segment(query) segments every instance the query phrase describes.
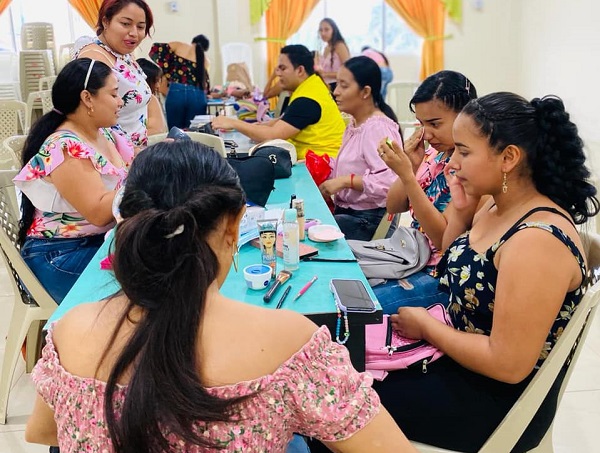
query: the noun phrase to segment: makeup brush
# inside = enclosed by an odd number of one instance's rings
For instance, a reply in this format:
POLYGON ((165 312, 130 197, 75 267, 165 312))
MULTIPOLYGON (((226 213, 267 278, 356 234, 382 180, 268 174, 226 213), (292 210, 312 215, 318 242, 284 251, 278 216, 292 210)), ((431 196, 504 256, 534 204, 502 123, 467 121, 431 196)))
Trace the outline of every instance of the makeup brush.
POLYGON ((275 282, 268 291, 263 298, 264 302, 268 303, 279 287, 289 279, 292 275, 291 271, 283 270, 278 273, 275 282))

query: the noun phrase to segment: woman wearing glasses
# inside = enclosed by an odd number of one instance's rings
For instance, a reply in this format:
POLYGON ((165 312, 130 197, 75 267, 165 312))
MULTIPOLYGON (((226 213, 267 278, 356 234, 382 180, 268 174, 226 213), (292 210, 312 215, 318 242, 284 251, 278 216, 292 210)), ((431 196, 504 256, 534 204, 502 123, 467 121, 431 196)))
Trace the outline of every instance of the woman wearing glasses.
POLYGON ((23 150, 23 168, 13 181, 23 194, 19 236, 22 256, 39 280, 56 302, 60 303, 102 243, 105 232, 113 226, 112 203, 115 193, 127 174, 127 169, 133 158, 133 147, 127 138, 109 128, 117 122, 118 114, 123 103, 119 96, 117 79, 111 69, 103 62, 82 58, 68 63, 59 74, 52 88, 52 98, 54 109, 43 116, 33 125, 23 150))

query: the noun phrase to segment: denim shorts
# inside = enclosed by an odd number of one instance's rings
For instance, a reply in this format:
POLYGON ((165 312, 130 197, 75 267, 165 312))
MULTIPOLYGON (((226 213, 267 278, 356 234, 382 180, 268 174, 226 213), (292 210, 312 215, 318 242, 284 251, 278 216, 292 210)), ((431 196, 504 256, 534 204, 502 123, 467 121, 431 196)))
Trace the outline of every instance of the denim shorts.
POLYGON ((104 235, 94 235, 78 238, 27 238, 21 249, 21 254, 25 262, 30 268, 42 285, 59 305, 104 241, 104 235))

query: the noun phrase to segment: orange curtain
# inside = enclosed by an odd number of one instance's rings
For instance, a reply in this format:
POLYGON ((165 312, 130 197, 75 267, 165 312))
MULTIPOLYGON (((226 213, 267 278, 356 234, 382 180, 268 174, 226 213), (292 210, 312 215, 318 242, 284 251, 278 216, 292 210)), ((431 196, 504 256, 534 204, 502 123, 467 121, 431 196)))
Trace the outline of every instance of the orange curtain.
POLYGON ((389 5, 399 14, 416 33, 424 39, 422 50, 422 57, 420 74, 421 80, 434 73, 443 69, 444 65, 444 45, 445 7, 442 1, 438 0, 386 0, 389 5))
POLYGON ((77 11, 85 21, 91 28, 92 30, 96 30, 96 26, 98 19, 98 13, 103 0, 69 0, 69 2, 77 11))
POLYGON ((267 52, 267 67, 268 75, 270 75, 276 66, 281 48, 285 46, 285 41, 292 35, 297 32, 300 27, 320 0, 306 0, 302 1, 294 0, 272 0, 266 14, 267 52))
POLYGON ((7 7, 8 7, 12 0, 0 0, 0 14, 2 14, 7 7))

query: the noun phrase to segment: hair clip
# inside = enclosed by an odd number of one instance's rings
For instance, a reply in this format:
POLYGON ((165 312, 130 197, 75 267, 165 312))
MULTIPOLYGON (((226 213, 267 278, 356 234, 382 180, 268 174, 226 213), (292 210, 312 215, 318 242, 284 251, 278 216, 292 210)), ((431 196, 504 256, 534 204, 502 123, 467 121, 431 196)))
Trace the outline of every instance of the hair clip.
POLYGON ((465 77, 465 82, 466 80, 465 86, 465 90, 468 92, 466 93, 470 93, 470 83, 469 79, 465 77))
POLYGON ((168 234, 163 237, 166 239, 170 239, 184 232, 184 226, 185 225, 181 224, 171 233, 168 234))

